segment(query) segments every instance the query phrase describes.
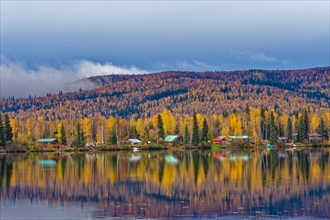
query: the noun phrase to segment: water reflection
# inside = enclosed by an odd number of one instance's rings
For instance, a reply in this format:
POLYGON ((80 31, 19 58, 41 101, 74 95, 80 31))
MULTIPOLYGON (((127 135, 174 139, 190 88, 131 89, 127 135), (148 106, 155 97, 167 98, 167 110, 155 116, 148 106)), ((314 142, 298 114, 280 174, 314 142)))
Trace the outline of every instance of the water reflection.
POLYGON ((142 152, 132 154, 128 152, 85 154, 81 153, 75 154, 66 153, 60 154, 25 154, 19 155, 9 154, 0 156, 0 184, 1 200, 11 201, 22 200, 46 200, 64 205, 78 202, 87 205, 95 205, 100 209, 92 214, 96 216, 107 216, 164 217, 171 218, 179 216, 217 216, 221 215, 260 216, 309 216, 330 218, 330 161, 328 149, 322 150, 283 151, 279 152, 267 151, 224 151, 220 152, 196 151, 176 152, 170 155, 166 152, 142 152), (50 166, 46 166, 39 161, 54 161, 50 166))

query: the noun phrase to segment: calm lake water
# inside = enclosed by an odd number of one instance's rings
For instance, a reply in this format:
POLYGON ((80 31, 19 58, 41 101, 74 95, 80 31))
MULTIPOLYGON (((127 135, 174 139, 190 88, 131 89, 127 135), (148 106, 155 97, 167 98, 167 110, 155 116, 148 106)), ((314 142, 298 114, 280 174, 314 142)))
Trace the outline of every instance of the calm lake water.
POLYGON ((165 152, 146 152, 136 153, 128 152, 82 153, 40 154, 14 154, 0 155, 0 219, 85 219, 122 217, 127 218, 202 218, 221 218, 225 219, 248 218, 292 218, 299 219, 314 218, 325 219, 330 218, 330 149, 319 149, 295 151, 254 151, 250 150, 242 151, 229 149, 216 152, 207 151, 165 152))

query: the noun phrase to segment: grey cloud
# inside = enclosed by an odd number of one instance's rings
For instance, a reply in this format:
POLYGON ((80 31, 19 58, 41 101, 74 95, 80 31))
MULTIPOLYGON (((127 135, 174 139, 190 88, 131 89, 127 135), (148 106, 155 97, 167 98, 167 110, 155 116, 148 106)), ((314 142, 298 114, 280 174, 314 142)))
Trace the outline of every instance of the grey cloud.
POLYGON ((273 62, 277 62, 278 60, 272 56, 266 55, 265 53, 259 52, 252 52, 245 50, 241 51, 232 51, 232 55, 241 58, 246 59, 252 61, 256 61, 273 62))
POLYGON ((153 64, 154 67, 160 71, 167 70, 171 70, 190 71, 214 71, 221 70, 221 66, 216 65, 212 65, 206 62, 205 62, 197 60, 190 61, 180 60, 171 64, 168 62, 157 62, 153 64))
POLYGON ((236 50, 232 50, 231 53, 231 55, 237 58, 246 60, 248 61, 259 62, 274 63, 284 65, 293 65, 292 61, 289 59, 280 59, 270 55, 266 54, 262 52, 253 52, 246 50, 242 50, 240 51, 236 50))
POLYGON ((193 62, 183 61, 177 61, 177 68, 181 70, 198 71, 211 71, 220 70, 221 67, 219 66, 212 65, 205 62, 200 61, 196 60, 191 61, 193 62))

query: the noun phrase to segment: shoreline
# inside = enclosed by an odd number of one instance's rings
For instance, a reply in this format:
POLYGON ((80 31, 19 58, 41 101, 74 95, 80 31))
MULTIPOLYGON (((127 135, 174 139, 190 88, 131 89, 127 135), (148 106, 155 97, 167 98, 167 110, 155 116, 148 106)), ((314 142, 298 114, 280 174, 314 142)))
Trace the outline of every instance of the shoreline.
MULTIPOLYGON (((18 148, 12 147, 9 149, 0 149, 0 154, 4 154, 27 153, 59 153, 68 152, 72 153, 77 152, 75 153, 82 152, 102 152, 127 151, 131 151, 137 153, 143 151, 175 151, 198 150, 210 150, 231 149, 235 150, 240 149, 252 149, 257 150, 266 149, 266 147, 261 147, 257 145, 251 146, 252 145, 247 146, 233 145, 220 145, 218 146, 174 146, 176 147, 170 146, 147 146, 149 147, 141 146, 117 146, 90 148, 57 148, 53 146, 45 148, 37 147, 31 150, 27 149, 18 148), (134 151, 133 148, 139 148, 139 151, 134 151)), ((330 148, 329 144, 316 145, 308 144, 303 144, 305 145, 285 146, 277 145, 276 148, 279 149, 299 149, 306 148, 304 149, 315 148, 330 148)))
MULTIPOLYGON (((51 147, 47 148, 36 148, 31 150, 25 149, 12 149, 14 148, 8 149, 0 149, 0 154, 11 153, 50 153, 59 152, 57 153, 66 152, 103 152, 110 151, 108 152, 119 151, 133 151, 133 147, 123 146, 116 147, 110 146, 112 147, 87 148, 74 148, 64 149, 51 147)), ((173 147, 169 146, 152 146, 148 147, 140 146, 134 146, 140 150, 135 152, 137 153, 143 151, 165 151, 163 150, 171 151, 176 150, 174 151, 195 150, 202 150, 211 149, 211 146, 196 147, 184 146, 173 147)))

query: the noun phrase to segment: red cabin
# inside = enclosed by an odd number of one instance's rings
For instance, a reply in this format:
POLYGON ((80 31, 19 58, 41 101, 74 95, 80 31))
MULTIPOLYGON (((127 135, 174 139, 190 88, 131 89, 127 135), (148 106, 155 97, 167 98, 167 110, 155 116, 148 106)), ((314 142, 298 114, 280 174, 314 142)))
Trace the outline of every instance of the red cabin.
POLYGON ((225 138, 219 137, 214 138, 212 141, 214 144, 221 144, 223 140, 224 142, 225 138))

